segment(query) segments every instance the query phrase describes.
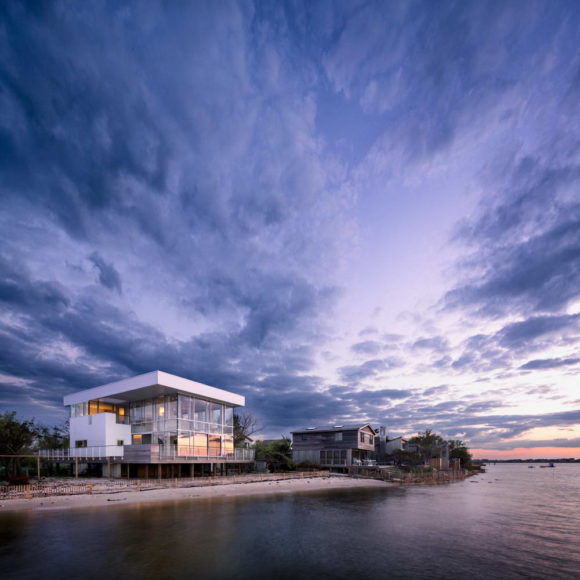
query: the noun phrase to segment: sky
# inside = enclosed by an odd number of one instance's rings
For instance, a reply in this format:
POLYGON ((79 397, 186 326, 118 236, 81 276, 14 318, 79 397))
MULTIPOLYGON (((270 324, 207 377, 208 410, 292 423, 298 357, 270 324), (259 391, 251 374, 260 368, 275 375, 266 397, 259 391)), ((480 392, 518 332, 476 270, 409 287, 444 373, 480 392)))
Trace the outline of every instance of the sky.
POLYGON ((387 426, 390 435, 409 435, 430 428, 448 438, 464 440, 481 457, 580 457, 580 51, 577 39, 580 5, 574 1, 316 1, 297 2, 0 2, 0 407, 51 425, 65 420, 64 394, 158 369, 242 394, 263 428, 261 437, 276 437, 309 426, 358 421, 387 426))

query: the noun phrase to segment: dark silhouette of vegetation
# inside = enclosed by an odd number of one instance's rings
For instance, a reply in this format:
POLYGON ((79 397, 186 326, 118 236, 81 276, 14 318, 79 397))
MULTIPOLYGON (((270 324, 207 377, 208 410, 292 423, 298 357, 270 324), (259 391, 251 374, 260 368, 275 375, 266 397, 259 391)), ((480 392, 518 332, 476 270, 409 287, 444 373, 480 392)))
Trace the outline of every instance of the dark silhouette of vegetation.
POLYGON ((280 440, 258 441, 254 444, 256 460, 261 460, 265 461, 270 472, 281 472, 294 470, 295 466, 291 458, 291 440, 283 436, 280 440))
POLYGON ((459 440, 449 440, 450 450, 450 459, 460 459, 460 463, 462 468, 470 469, 472 465, 472 457, 467 446, 463 441, 459 440))
POLYGON ((0 415, 0 455, 12 455, 16 457, 4 457, 0 458, 4 473, 4 477, 11 483, 27 483, 27 477, 21 474, 21 459, 15 456, 29 454, 33 452, 33 447, 37 440, 38 434, 38 428, 33 420, 20 421, 16 419, 16 412, 5 412, 0 415))
POLYGON ((29 459, 18 457, 20 455, 31 455, 37 453, 39 449, 60 448, 65 448, 69 446, 68 425, 49 427, 37 424, 34 419, 24 420, 17 420, 15 412, 5 412, 0 414, 0 455, 7 455, 15 457, 0 457, 0 466, 4 469, 2 474, 10 483, 25 483, 29 479, 21 473, 23 466, 35 467, 35 463, 29 459))
POLYGON ((396 449, 392 454, 393 464, 399 467, 404 467, 421 465, 423 463, 423 459, 421 455, 417 453, 406 450, 400 449, 396 449))
POLYGON ((421 455, 426 464, 433 457, 434 453, 438 451, 445 442, 441 436, 434 433, 431 429, 428 429, 409 439, 408 443, 417 446, 419 454, 421 455))

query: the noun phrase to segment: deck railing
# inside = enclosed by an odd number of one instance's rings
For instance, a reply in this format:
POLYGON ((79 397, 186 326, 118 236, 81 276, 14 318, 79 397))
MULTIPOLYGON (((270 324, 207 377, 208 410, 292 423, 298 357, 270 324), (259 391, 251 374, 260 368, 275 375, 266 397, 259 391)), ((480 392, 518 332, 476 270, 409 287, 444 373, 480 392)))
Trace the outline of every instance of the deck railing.
POLYGON ((220 459, 230 461, 254 461, 254 449, 238 448, 224 452, 218 448, 195 447, 181 446, 159 446, 159 460, 166 460, 177 461, 180 459, 220 459))
POLYGON ((73 458, 85 459, 122 458, 124 457, 124 446, 111 445, 109 446, 98 446, 58 449, 44 449, 39 451, 40 457, 47 459, 75 459, 73 458))
MULTIPOLYGON (((164 446, 160 445, 156 447, 155 451, 150 448, 153 446, 139 445, 131 445, 131 451, 147 451, 150 459, 162 461, 197 460, 195 459, 208 460, 239 461, 254 461, 254 449, 237 448, 225 453, 220 449, 211 449, 199 447, 177 447, 172 445, 164 446)), ((121 459, 125 457, 125 446, 97 446, 61 449, 53 449, 39 450, 41 458, 54 460, 85 459, 105 459, 110 458, 121 459)))

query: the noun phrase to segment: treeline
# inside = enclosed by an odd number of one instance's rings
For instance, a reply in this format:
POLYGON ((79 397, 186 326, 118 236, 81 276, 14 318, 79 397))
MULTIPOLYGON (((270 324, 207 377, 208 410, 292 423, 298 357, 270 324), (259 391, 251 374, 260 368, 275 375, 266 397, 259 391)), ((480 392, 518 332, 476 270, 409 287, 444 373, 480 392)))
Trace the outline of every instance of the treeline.
POLYGON ((0 455, 22 455, 34 453, 40 449, 65 448, 69 446, 68 428, 67 424, 59 426, 47 426, 37 423, 35 419, 21 420, 16 419, 16 412, 5 412, 0 414, 0 455))
POLYGON ((37 423, 34 419, 22 420, 17 419, 16 412, 2 412, 0 416, 0 457, 0 480, 5 479, 14 483, 27 479, 22 475, 22 470, 33 465, 33 461, 18 456, 32 455, 43 449, 67 448, 69 444, 68 428, 67 424, 60 426, 47 426, 37 423))
POLYGON ((468 447, 462 440, 451 440, 447 441, 441 436, 428 429, 408 439, 408 449, 401 450, 397 449, 392 454, 391 459, 395 465, 412 470, 427 465, 431 458, 437 457, 439 452, 444 445, 449 445, 449 459, 459 459, 462 468, 469 469, 472 467, 473 459, 468 447))

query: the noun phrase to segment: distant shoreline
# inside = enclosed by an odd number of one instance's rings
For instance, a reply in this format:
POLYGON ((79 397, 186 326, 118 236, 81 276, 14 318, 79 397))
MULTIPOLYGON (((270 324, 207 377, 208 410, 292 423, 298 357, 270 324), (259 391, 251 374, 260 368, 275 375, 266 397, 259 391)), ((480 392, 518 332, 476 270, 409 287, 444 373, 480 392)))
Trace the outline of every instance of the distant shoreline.
POLYGON ((483 464, 504 463, 511 463, 515 464, 526 463, 552 463, 569 464, 580 463, 580 459, 576 459, 570 458, 572 459, 496 459, 479 459, 475 461, 483 464))
POLYGON ((217 499, 299 493, 312 491, 360 489, 398 487, 393 484, 371 479, 358 479, 343 477, 291 479, 283 481, 269 481, 241 483, 202 487, 167 488, 138 491, 127 491, 89 495, 73 495, 40 497, 29 499, 19 499, 1 500, 0 505, 0 514, 11 512, 50 512, 73 509, 86 509, 128 505, 135 507, 160 503, 206 499, 217 499))

